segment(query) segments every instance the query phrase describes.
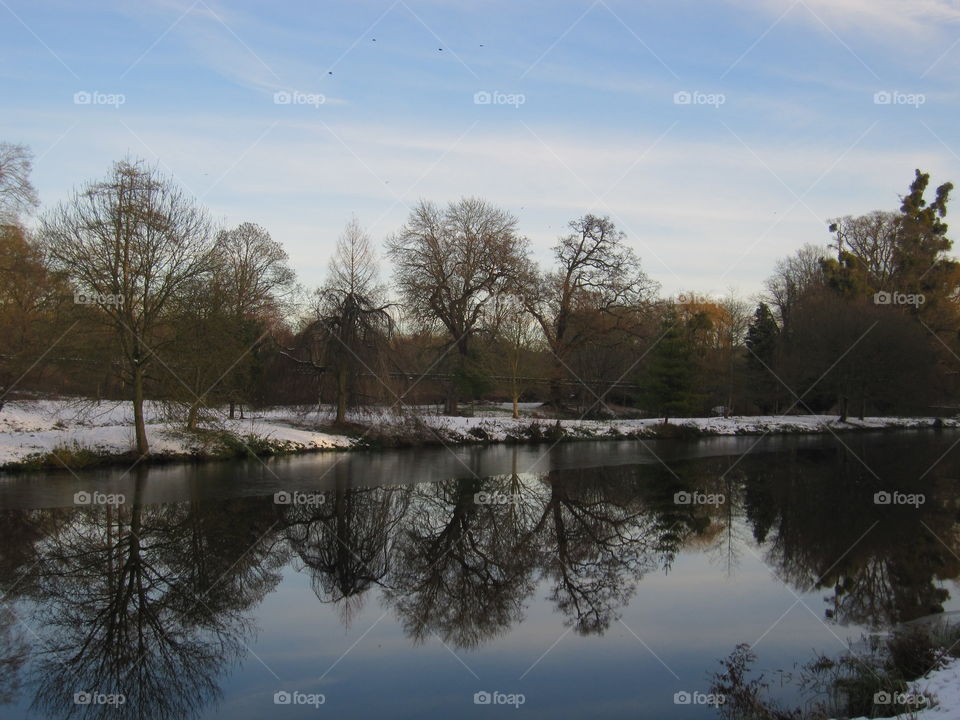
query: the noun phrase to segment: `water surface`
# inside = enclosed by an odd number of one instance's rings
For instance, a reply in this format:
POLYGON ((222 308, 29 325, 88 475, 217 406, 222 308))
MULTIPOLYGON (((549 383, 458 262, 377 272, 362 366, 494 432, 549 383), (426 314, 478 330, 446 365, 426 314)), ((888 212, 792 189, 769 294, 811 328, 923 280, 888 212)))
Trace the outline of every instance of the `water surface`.
POLYGON ((483 717, 499 714, 557 718, 709 718, 711 707, 674 701, 708 691, 710 675, 737 643, 751 643, 783 700, 802 702, 789 682, 795 666, 816 651, 836 653, 861 634, 941 611, 957 610, 955 579, 960 573, 955 432, 898 433, 648 442, 627 441, 316 455, 270 460, 0 479, 0 593, 0 717, 146 717, 150 718, 483 717), (117 501, 122 504, 75 505, 76 493, 117 501), (514 705, 475 704, 476 693, 490 693, 514 705))

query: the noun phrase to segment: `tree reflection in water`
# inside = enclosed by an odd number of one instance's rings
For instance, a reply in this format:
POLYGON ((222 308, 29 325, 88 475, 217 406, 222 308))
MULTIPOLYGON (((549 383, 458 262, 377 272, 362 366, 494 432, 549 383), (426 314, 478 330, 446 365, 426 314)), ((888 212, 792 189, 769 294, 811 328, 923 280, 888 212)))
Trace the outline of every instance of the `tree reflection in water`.
POLYGON ((434 635, 456 648, 476 648, 516 628, 538 588, 580 635, 602 634, 615 622, 647 573, 670 570, 679 552, 704 552, 721 560, 731 575, 743 550, 762 554, 780 578, 800 592, 828 590, 828 611, 839 622, 884 626, 941 610, 949 592, 941 582, 959 575, 955 463, 944 462, 920 478, 942 449, 913 445, 911 454, 876 442, 853 447, 859 457, 897 481, 880 482, 845 448, 796 450, 742 457, 731 471, 731 458, 690 459, 671 463, 526 473, 398 486, 355 487, 346 465, 334 468, 333 488, 315 505, 275 505, 270 497, 144 505, 141 499, 147 473, 142 473, 125 505, 98 508, 8 511, 0 513, 0 671, 0 702, 10 702, 29 685, 35 710, 57 717, 117 715, 111 706, 74 704, 74 692, 124 693, 123 717, 188 718, 219 697, 219 678, 244 654, 253 610, 280 582, 280 570, 291 562, 308 574, 318 602, 335 606, 346 625, 371 596, 392 610, 415 645, 434 635), (927 496, 920 508, 875 505, 874 492, 893 488, 927 496), (680 491, 722 494, 726 502, 716 505, 681 504, 673 498, 680 491))
POLYGON ((322 603, 333 603, 340 607, 342 620, 348 627, 353 616, 359 611, 370 588, 383 584, 394 560, 392 544, 407 513, 413 488, 409 486, 394 486, 363 488, 351 488, 346 466, 339 464, 333 467, 335 490, 322 494, 323 503, 282 506, 286 509, 282 519, 283 531, 291 550, 310 574, 313 591, 322 603))
POLYGON ((57 717, 116 717, 116 708, 106 704, 76 704, 74 692, 123 694, 123 717, 186 718, 220 694, 217 679, 226 664, 240 657, 251 624, 245 614, 276 586, 284 557, 256 539, 274 523, 273 513, 262 502, 230 501, 227 507, 196 503, 145 506, 140 501, 144 479, 140 476, 129 504, 73 511, 34 549, 42 561, 31 570, 29 597, 33 609, 25 623, 36 633, 31 675, 35 688, 34 709, 57 717))
POLYGON ((879 628, 943 611, 943 604, 950 594, 939 582, 960 576, 956 461, 948 459, 934 465, 941 450, 923 452, 921 447, 905 453, 903 446, 850 441, 843 447, 794 453, 775 464, 748 458, 742 465, 746 478, 745 506, 757 541, 767 543, 767 561, 788 584, 800 591, 829 590, 827 614, 840 622, 879 628), (925 496, 923 505, 878 505, 873 498, 878 491, 894 491, 925 496))

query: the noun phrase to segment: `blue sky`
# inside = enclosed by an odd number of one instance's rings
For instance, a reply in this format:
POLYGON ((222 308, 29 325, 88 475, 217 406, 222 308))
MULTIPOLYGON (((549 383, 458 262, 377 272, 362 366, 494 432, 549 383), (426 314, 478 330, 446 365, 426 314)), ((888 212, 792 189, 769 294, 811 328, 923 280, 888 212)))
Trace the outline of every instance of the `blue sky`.
POLYGON ((756 293, 777 259, 807 242, 826 242, 829 218, 896 207, 917 166, 931 172, 935 183, 960 180, 960 142, 956 122, 960 100, 960 1, 948 0, 716 0, 712 2, 373 0, 257 3, 216 0, 151 0, 135 3, 0 0, 1 140, 28 143, 37 155, 34 179, 45 207, 66 198, 73 187, 106 174, 111 162, 129 153, 157 163, 207 204, 221 223, 258 222, 284 243, 304 284, 319 284, 334 241, 354 212, 378 243, 403 223, 410 205, 422 197, 440 202, 477 194, 516 213, 538 259, 549 262, 549 248, 569 220, 589 211, 613 216, 665 292, 756 293), (487 92, 492 102, 476 104, 476 94, 487 92))

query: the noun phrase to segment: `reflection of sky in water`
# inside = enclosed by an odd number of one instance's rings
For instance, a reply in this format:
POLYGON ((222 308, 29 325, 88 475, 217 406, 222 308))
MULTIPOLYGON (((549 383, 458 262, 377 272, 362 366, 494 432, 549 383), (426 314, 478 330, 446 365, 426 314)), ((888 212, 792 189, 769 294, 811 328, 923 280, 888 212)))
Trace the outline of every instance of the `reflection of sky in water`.
MULTIPOLYGON (((281 687, 326 694, 327 704, 320 710, 346 716, 433 717, 488 716, 492 709, 472 705, 472 695, 478 688, 526 694, 522 715, 567 718, 671 717, 682 718, 713 717, 707 709, 673 705, 674 691, 708 691, 708 675, 738 642, 754 641, 797 600, 756 557, 744 552, 733 578, 714 560, 701 553, 682 553, 669 573, 657 572, 645 576, 621 618, 626 626, 614 623, 605 635, 583 637, 569 633, 552 605, 543 599, 549 588, 542 583, 531 597, 523 623, 476 651, 455 651, 479 678, 479 682, 435 637, 415 649, 389 612, 330 672, 320 685, 316 681, 385 611, 377 601, 368 601, 346 632, 335 608, 317 603, 306 577, 287 569, 283 585, 263 603, 258 613, 259 641, 249 646, 284 682, 281 687), (561 636, 560 640, 521 681, 520 676, 561 636), (631 634, 631 630, 664 661, 669 670, 631 634)), ((790 669, 796 660, 806 660, 813 648, 825 651, 842 650, 839 637, 856 637, 859 632, 831 625, 829 630, 799 603, 756 645, 763 667, 790 669)), ((277 712, 277 717, 316 717, 313 708, 275 710, 271 699, 277 683, 270 671, 251 657, 224 685, 226 699, 218 709, 225 716, 254 718, 277 712)), ((822 618, 821 592, 799 596, 822 618)))
MULTIPOLYGON (((394 605, 377 586, 365 593, 345 626, 343 605, 319 602, 307 570, 298 556, 282 567, 280 584, 244 613, 258 631, 241 639, 245 644, 238 663, 227 662, 216 679, 224 699, 202 707, 201 717, 261 718, 266 717, 486 717, 492 712, 554 718, 712 718, 709 708, 674 705, 674 692, 708 691, 710 675, 739 642, 756 642, 759 664, 784 702, 799 700, 791 687, 780 688, 779 668, 792 673, 816 651, 837 655, 846 639, 857 639, 861 629, 823 621, 833 587, 802 593, 794 584, 784 585, 788 570, 767 567, 779 528, 775 522, 761 547, 753 540, 754 522, 742 517, 742 495, 731 533, 714 531, 723 514, 710 514, 713 530, 688 536, 665 571, 662 561, 642 577, 628 603, 603 634, 578 635, 551 595, 555 582, 534 569, 535 587, 522 597, 522 619, 470 649, 458 648, 429 631, 418 645, 405 630, 394 605), (519 711, 473 705, 477 690, 523 693, 527 701, 519 711), (325 693, 327 701, 322 707, 273 705, 277 690, 325 693)), ((841 547, 876 519, 881 523, 846 559, 879 556, 868 547, 891 549, 889 538, 909 537, 917 521, 911 511, 878 509, 855 498, 873 496, 857 463, 843 458, 830 438, 764 441, 757 450, 802 449, 773 455, 752 454, 740 466, 758 487, 778 489, 771 498, 752 497, 754 514, 767 511, 803 530, 783 542, 791 548, 790 572, 812 576, 805 562, 830 563, 813 546, 841 547), (850 512, 809 501, 817 493, 829 494, 831 503, 858 502, 850 512), (801 450, 819 446, 827 452, 801 450)), ((640 523, 655 534, 671 523, 675 507, 658 507, 652 487, 673 482, 644 448, 632 443, 593 444, 558 448, 541 469, 608 463, 623 467, 590 491, 593 473, 557 473, 558 487, 524 475, 535 520, 554 492, 577 502, 630 503, 641 494, 640 507, 669 514, 665 525, 640 523)), ((237 541, 267 529, 278 511, 268 494, 276 490, 276 479, 253 464, 253 476, 238 482, 236 465, 161 469, 157 476, 172 482, 161 488, 152 474, 144 487, 150 497, 169 492, 171 501, 206 499, 196 506, 216 515, 227 496, 267 495, 258 501, 248 497, 239 521, 257 516, 260 530, 242 529, 237 541)), ((906 434, 858 439, 855 448, 885 474, 888 488, 905 488, 956 440, 950 433, 942 436, 906 434)), ((394 493, 419 462, 444 456, 429 452, 352 458, 320 482, 315 471, 304 471, 316 461, 279 463, 300 479, 289 486, 329 491, 334 487, 376 487, 374 467, 385 474, 394 493)), ((696 487, 707 488, 755 439, 743 438, 716 443, 656 445, 656 451, 696 487), (685 451, 702 459, 682 462, 685 451)), ((42 507, 75 490, 77 481, 60 477, 45 485, 29 485, 18 479, 0 486, 0 506, 42 507)), ((532 448, 473 450, 466 455, 491 473, 526 469, 540 453, 532 448)), ((433 495, 433 485, 418 485, 419 529, 444 527, 452 495, 433 495)), ((922 518, 950 518, 955 486, 945 479, 948 494, 922 508, 922 518)), ((0 717, 26 717, 30 693, 23 693, 10 705, 0 707, 0 717)), ((492 543, 511 528, 498 520, 492 534, 479 531, 473 524, 479 543, 492 543)), ((927 481, 956 477, 955 461, 943 462, 927 481)), ((100 487, 119 487, 133 497, 134 489, 108 474, 100 487)), ((243 549, 220 551, 218 562, 229 564, 243 549)), ((901 544, 907 559, 924 547, 919 537, 916 547, 901 544)), ((367 491, 373 503, 352 508, 376 508, 380 491, 367 491)), ((270 542, 282 545, 284 527, 277 527, 270 542)), ((392 533, 407 532, 407 512, 392 533)), ((953 580, 933 583, 956 594, 953 580)), ((88 531, 86 518, 74 515, 75 526, 88 531)), ((953 596, 943 603, 946 610, 960 608, 953 596)), ((338 554, 319 552, 321 565, 338 554)), ((402 561, 396 549, 389 559, 394 567, 402 561)))

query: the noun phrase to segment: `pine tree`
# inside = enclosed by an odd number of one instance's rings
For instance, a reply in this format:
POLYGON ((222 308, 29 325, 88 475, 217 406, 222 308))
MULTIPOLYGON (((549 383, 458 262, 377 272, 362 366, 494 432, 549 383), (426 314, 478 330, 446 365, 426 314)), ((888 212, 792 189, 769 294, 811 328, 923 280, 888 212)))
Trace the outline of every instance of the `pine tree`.
POLYGON ((771 371, 775 361, 775 356, 780 340, 780 329, 767 304, 762 302, 758 305, 747 333, 745 343, 748 350, 747 364, 753 401, 764 413, 774 409, 776 404, 776 378, 771 371))
POLYGON ((650 408, 656 410, 666 424, 671 416, 688 415, 702 398, 693 392, 694 360, 691 343, 683 325, 675 313, 671 312, 662 321, 659 339, 651 352, 651 359, 644 385, 644 397, 650 408))

